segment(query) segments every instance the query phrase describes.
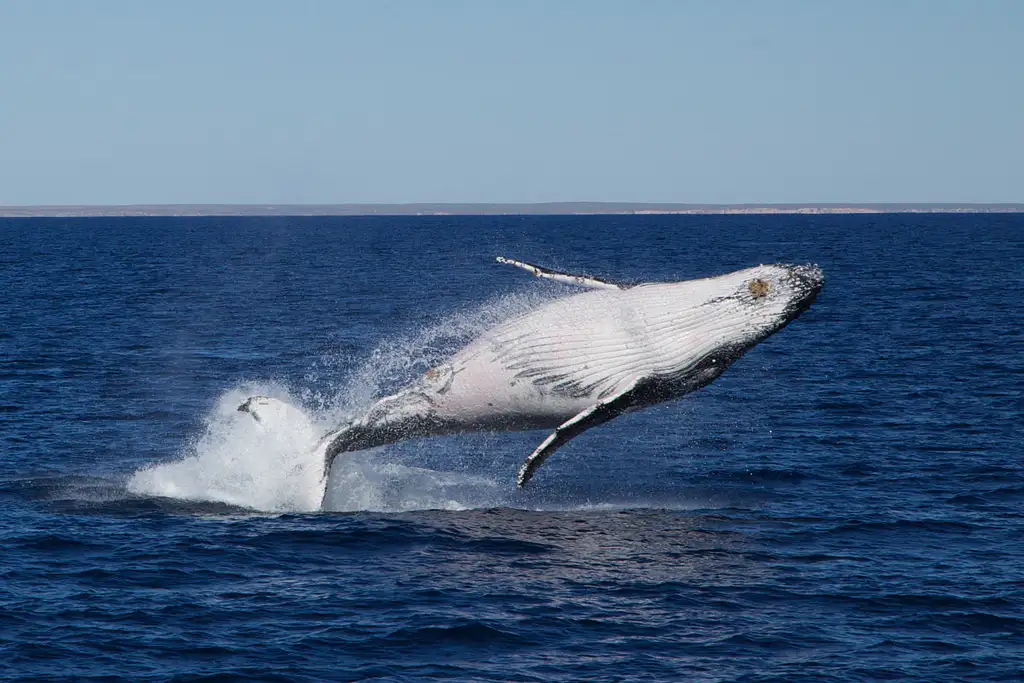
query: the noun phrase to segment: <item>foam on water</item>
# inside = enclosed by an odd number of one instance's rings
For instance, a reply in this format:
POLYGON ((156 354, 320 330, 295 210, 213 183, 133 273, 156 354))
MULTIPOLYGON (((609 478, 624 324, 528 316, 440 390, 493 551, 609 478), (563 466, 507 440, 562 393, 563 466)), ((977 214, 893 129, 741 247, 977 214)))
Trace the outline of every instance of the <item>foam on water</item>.
POLYGON ((397 512, 431 509, 460 510, 497 506, 503 495, 497 479, 456 472, 446 472, 402 465, 382 459, 384 448, 377 451, 339 456, 333 467, 330 484, 324 503, 324 509, 335 511, 364 511, 397 512))
MULTIPOLYGON (((324 494, 321 457, 314 448, 321 434, 360 413, 378 397, 399 388, 455 351, 474 335, 545 300, 544 290, 539 294, 505 296, 472 309, 456 312, 408 337, 383 341, 342 383, 332 396, 305 395, 301 400, 285 387, 277 384, 248 384, 225 391, 204 419, 202 433, 186 445, 177 461, 147 467, 132 474, 126 487, 131 494, 223 503, 272 512, 320 510, 324 494), (282 400, 297 409, 293 418, 270 429, 236 409, 251 395, 264 395, 282 400)), ((412 467, 389 462, 386 448, 344 455, 335 462, 324 502, 325 510, 403 511, 426 509, 461 509, 501 505, 502 498, 497 481, 484 477, 412 467)))

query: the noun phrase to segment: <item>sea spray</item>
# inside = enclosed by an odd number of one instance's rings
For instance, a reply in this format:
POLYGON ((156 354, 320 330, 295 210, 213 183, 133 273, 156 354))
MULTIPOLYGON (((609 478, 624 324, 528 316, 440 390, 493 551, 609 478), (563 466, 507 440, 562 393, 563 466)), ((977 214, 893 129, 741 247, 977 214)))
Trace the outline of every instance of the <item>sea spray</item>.
POLYGON ((565 292, 565 287, 553 287, 545 283, 526 292, 507 294, 483 303, 450 312, 433 323, 403 335, 387 335, 354 367, 345 362, 350 359, 328 356, 317 361, 319 372, 312 374, 334 373, 337 367, 350 367, 334 390, 324 395, 305 396, 307 404, 316 406, 319 418, 337 423, 361 413, 377 399, 401 389, 452 355, 472 339, 493 326, 525 313, 565 292))
MULTIPOLYGON (((511 294, 465 310, 459 310, 411 334, 385 339, 351 370, 331 394, 294 392, 279 384, 247 384, 224 391, 205 418, 201 433, 187 443, 177 461, 149 466, 134 473, 126 486, 132 494, 224 503, 257 510, 274 512, 319 510, 324 492, 321 459, 313 450, 320 435, 359 414, 380 397, 399 388, 443 360, 483 330, 525 312, 554 295, 553 288, 542 287, 530 294, 511 294), (296 418, 269 430, 236 409, 251 395, 276 397, 295 408, 296 418)), ((399 445, 346 455, 335 462, 324 504, 324 509, 394 511, 421 509, 461 509, 502 504, 495 478, 410 467, 392 462, 387 456, 401 457, 405 451, 421 447, 399 445)), ((320 373, 340 364, 341 359, 328 357, 318 362, 320 373)))
POLYGON ((127 483, 127 490, 133 494, 225 503, 265 511, 312 511, 320 508, 322 466, 312 451, 318 435, 309 420, 299 420, 267 430, 236 408, 253 393, 271 396, 287 402, 293 401, 283 387, 272 385, 246 385, 224 392, 205 418, 202 433, 187 444, 178 460, 145 468, 136 472, 127 483))

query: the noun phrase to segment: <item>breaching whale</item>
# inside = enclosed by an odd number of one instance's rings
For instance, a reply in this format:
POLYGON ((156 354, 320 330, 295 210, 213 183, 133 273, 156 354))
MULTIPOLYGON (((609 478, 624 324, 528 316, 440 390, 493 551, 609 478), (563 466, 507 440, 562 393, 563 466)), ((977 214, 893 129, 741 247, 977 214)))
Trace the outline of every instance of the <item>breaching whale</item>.
MULTIPOLYGON (((552 429, 550 435, 528 456, 518 473, 517 486, 525 487, 539 466, 557 449, 586 430, 626 413, 680 397, 709 384, 742 354, 792 321, 811 305, 823 285, 822 271, 815 265, 762 265, 710 278, 664 283, 619 284, 591 277, 564 273, 498 256, 497 261, 522 268, 535 275, 586 289, 550 302, 489 329, 405 389, 379 399, 363 415, 323 435, 315 449, 322 462, 324 491, 334 459, 341 453, 367 449, 417 437, 477 431, 552 429)), ((281 423, 311 425, 301 411, 277 399, 254 396, 239 407, 268 430, 281 423)))

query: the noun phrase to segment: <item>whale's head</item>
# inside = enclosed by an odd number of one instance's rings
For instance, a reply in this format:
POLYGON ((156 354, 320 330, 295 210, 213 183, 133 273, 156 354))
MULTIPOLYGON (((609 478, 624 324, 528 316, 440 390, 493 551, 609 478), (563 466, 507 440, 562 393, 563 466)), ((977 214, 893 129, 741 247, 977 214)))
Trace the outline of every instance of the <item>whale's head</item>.
POLYGON ((704 300, 700 307, 709 309, 708 313, 721 322, 723 332, 741 334, 755 343, 777 331, 796 318, 812 304, 823 286, 823 274, 819 267, 811 264, 801 265, 776 264, 758 266, 703 280, 693 281, 704 300))
POLYGON ((662 321, 655 325, 663 330, 665 345, 673 348, 673 363, 677 380, 687 385, 686 391, 707 384, 744 353, 794 320, 813 303, 823 285, 823 272, 815 265, 796 265, 778 264, 757 266, 715 277, 669 284, 659 293, 662 321))

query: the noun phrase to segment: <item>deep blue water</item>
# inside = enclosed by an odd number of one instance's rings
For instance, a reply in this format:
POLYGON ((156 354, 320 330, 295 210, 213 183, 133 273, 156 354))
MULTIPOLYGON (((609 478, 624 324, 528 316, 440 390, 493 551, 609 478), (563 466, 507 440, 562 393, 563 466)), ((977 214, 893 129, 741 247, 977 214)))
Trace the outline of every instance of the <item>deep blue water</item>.
POLYGON ((0 677, 45 680, 377 680, 664 681, 1021 680, 1024 664, 1024 215, 21 219, 0 222, 0 677), (422 370, 453 343, 538 299, 570 291, 492 261, 497 254, 623 280, 680 280, 768 262, 817 262, 827 286, 810 312, 742 358, 712 386, 682 400, 618 419, 574 440, 552 457, 524 493, 514 490, 514 471, 545 433, 475 435, 420 441, 358 454, 341 467, 328 499, 333 512, 302 512, 303 484, 278 456, 246 441, 233 406, 252 390, 287 395, 323 417, 357 405, 422 370))

